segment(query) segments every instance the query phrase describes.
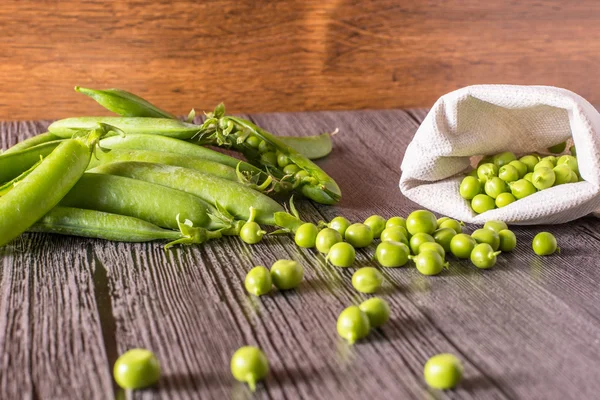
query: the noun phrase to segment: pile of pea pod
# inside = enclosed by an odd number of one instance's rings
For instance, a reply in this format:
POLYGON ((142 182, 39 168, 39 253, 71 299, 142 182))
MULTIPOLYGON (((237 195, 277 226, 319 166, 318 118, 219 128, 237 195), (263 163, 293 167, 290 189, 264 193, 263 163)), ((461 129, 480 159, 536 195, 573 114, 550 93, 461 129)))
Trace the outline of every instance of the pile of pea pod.
POLYGON ((284 211, 283 206, 269 195, 295 192, 322 204, 333 204, 340 200, 341 192, 334 180, 311 160, 328 155, 332 147, 330 133, 301 138, 278 137, 241 118, 226 115, 222 103, 200 125, 192 123, 195 114, 193 109, 185 122, 136 95, 119 89, 97 90, 76 87, 75 91, 89 96, 119 117, 78 117, 59 120, 50 125, 47 132, 20 142, 0 155, 0 246, 7 244, 24 232, 45 232, 127 242, 168 240, 167 248, 177 244, 193 244, 227 235, 239 235, 248 243, 257 243, 265 232, 259 225, 276 226, 275 214, 284 211), (215 146, 242 152, 247 162, 206 147, 215 146))

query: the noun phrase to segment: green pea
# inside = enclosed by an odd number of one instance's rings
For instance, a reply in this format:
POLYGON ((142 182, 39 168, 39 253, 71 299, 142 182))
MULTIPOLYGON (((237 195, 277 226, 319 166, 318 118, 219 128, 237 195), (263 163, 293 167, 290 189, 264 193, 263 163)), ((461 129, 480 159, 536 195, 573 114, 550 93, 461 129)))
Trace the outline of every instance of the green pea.
POLYGON ((333 245, 337 243, 342 242, 342 237, 339 232, 331 228, 326 228, 322 230, 317 234, 315 244, 318 251, 322 253, 327 254, 330 250, 333 245))
POLYGON ((516 247, 517 241, 516 236, 511 230, 505 229, 498 232, 500 240, 499 250, 503 252, 511 252, 516 247))
POLYGON ((245 281, 245 287, 248 292, 256 296, 260 296, 266 294, 270 292, 272 288, 272 280, 271 275, 268 269, 263 266, 256 266, 249 271, 246 276, 245 281))
POLYGON ((114 379, 119 386, 124 389, 141 389, 153 385, 158 382, 161 372, 158 360, 154 354, 149 350, 139 348, 135 348, 127 351, 119 357, 115 363, 113 371, 114 379))
POLYGON ((491 155, 486 155, 482 157, 482 159, 478 162, 477 167, 478 167, 484 164, 491 163, 493 164, 493 156, 491 155))
POLYGON ((289 158, 284 154, 278 151, 277 153, 276 151, 277 161, 277 165, 281 168, 283 168, 287 166, 290 162, 289 158))
POLYGON ((303 170, 301 170, 297 172, 296 173, 294 176, 295 181, 297 181, 302 182, 306 177, 307 179, 310 175, 307 171, 303 170))
POLYGON ((572 146, 571 146, 569 150, 572 156, 576 157, 577 155, 576 147, 574 145, 572 146))
POLYGON ((383 280, 383 276, 380 271, 375 268, 371 267, 364 267, 359 269, 353 274, 352 279, 352 284, 355 289, 360 292, 369 294, 377 292, 381 287, 383 280))
POLYGON ((556 180, 556 176, 553 169, 542 167, 537 169, 536 169, 532 175, 531 182, 538 190, 542 190, 547 189, 553 186, 556 180))
POLYGON ((404 227, 400 226, 394 226, 387 228, 381 233, 380 238, 382 242, 387 241, 391 241, 402 242, 408 246, 409 244, 408 237, 408 233, 404 227))
POLYGON ((548 161, 552 163, 555 167, 557 164, 557 157, 552 155, 550 155, 542 158, 541 161, 548 161))
POLYGON ((495 208, 495 202, 493 198, 487 195, 479 194, 473 198, 471 202, 471 206, 474 211, 479 214, 491 210, 495 208))
POLYGON ((363 223, 371 228, 373 237, 379 237, 386 226, 386 220, 382 217, 378 215, 373 215, 369 217, 363 223))
POLYGON ((519 173, 517 169, 513 166, 509 164, 506 164, 499 169, 498 177, 504 181, 507 182, 513 182, 519 179, 519 173))
POLYGON ((487 163, 479 166, 477 170, 477 174, 480 182, 484 183, 489 179, 498 175, 498 166, 492 163, 487 163))
POLYGON ((327 255, 327 260, 333 265, 337 267, 349 267, 353 264, 355 260, 356 254, 354 247, 350 244, 345 242, 340 242, 333 245, 327 255))
POLYGON ((465 199, 470 200, 478 194, 480 194, 482 189, 482 184, 478 178, 470 176, 466 176, 462 181, 459 188, 459 192, 461 196, 465 199))
POLYGON ((452 219, 450 219, 443 222, 438 226, 438 230, 441 229, 447 228, 451 229, 457 233, 462 233, 462 229, 463 223, 459 221, 452 219))
POLYGON ((471 236, 478 244, 483 243, 487 243, 492 247, 494 251, 498 249, 500 244, 500 240, 498 234, 495 230, 489 229, 478 229, 473 232, 471 236))
POLYGON ((296 230, 294 239, 296 244, 301 247, 306 248, 311 248, 315 247, 317 235, 318 235, 319 231, 315 224, 311 223, 304 223, 296 230))
POLYGON ((495 199, 501 194, 509 191, 509 187, 505 181, 498 177, 493 177, 486 182, 484 186, 485 193, 492 198, 495 199))
POLYGON ((387 220, 385 228, 390 228, 395 226, 399 226, 405 228, 406 230, 406 220, 403 218, 398 216, 394 216, 387 220))
POLYGON ((356 248, 361 248, 369 246, 373 240, 373 234, 371 228, 368 226, 360 223, 356 223, 349 226, 346 230, 344 236, 345 240, 349 243, 356 248))
POLYGON ((286 290, 296 288, 302 282, 304 273, 302 266, 298 262, 291 260, 277 260, 272 266, 270 271, 273 284, 280 290, 286 290))
POLYGON ((428 242, 435 243, 435 239, 430 235, 426 233, 417 233, 411 237, 410 242, 409 241, 411 252, 415 255, 419 254, 419 249, 420 247, 423 243, 428 242))
POLYGON ((273 146, 263 140, 261 140, 258 148, 260 153, 262 153, 273 152, 274 150, 273 146))
POLYGON ((444 390, 451 389, 457 386, 462 379, 463 373, 463 368, 459 359, 453 355, 445 353, 436 355, 430 358, 424 366, 424 377, 427 384, 433 389, 444 390))
POLYGON ((237 381, 247 383, 253 393, 256 389, 256 383, 266 377, 269 371, 269 366, 268 361, 264 353, 259 348, 252 346, 245 346, 238 349, 232 356, 230 366, 232 374, 237 381))
POLYGON ((501 193, 496 199, 495 203, 498 208, 501 208, 506 206, 516 201, 515 197, 510 193, 501 193))
POLYGON ((537 191, 534 185, 530 182, 524 179, 522 179, 515 182, 509 184, 511 191, 512 195, 517 199, 521 199, 533 194, 537 191))
POLYGON ((370 330, 370 323, 367 314, 360 309, 359 306, 353 305, 343 310, 338 317, 337 324, 337 331, 339 335, 346 340, 347 340, 350 345, 354 344, 358 340, 367 336, 370 330))
POLYGON ((499 168, 505 165, 506 165, 512 161, 516 160, 516 157, 514 153, 510 152, 502 152, 504 153, 500 153, 493 156, 493 161, 495 165, 499 168))
POLYGON ((261 163, 272 166, 276 166, 277 164, 277 157, 275 152, 265 152, 267 153, 262 153, 260 157, 261 163))
POLYGON ((408 232, 412 235, 419 233, 423 233, 432 234, 437 228, 437 220, 434 214, 426 210, 418 210, 413 212, 407 217, 406 222, 408 232))
POLYGON ((438 253, 444 260, 445 256, 445 251, 443 247, 439 244, 434 242, 425 242, 420 245, 418 249, 419 253, 425 251, 434 251, 438 253))
POLYGON ((571 171, 571 178, 570 183, 575 183, 579 182, 579 176, 573 171, 571 171))
POLYGON ((331 220, 331 221, 328 225, 328 227, 337 231, 340 235, 344 236, 346 230, 350 225, 350 223, 346 218, 339 216, 331 220))
POLYGON ((421 274, 430 276, 439 274, 444 268, 448 264, 445 264, 443 259, 438 252, 433 251, 429 250, 424 250, 417 255, 413 257, 413 261, 414 261, 417 269, 421 274))
MULTIPOLYGON (((295 175, 298 171, 299 173, 300 169, 297 165, 293 164, 287 164, 283 169, 284 174, 287 175, 295 175)), ((308 172, 307 175, 308 177, 308 172)))
POLYGON ((442 228, 435 231, 433 235, 435 242, 439 244, 443 248, 445 252, 450 252, 450 245, 452 238, 458 233, 450 228, 442 228))
POLYGON ((385 324, 390 318, 390 307, 386 301, 378 297, 374 297, 363 302, 358 307, 367 315, 369 322, 371 328, 377 328, 385 324))
POLYGON ((245 141, 247 145, 251 147, 256 149, 259 147, 261 140, 261 139, 256 136, 252 135, 251 135, 247 137, 245 141))
POLYGON ((249 221, 243 225, 239 234, 240 238, 245 242, 249 244, 255 244, 260 242, 263 238, 267 231, 262 230, 259 224, 253 221, 249 221))
POLYGON ((533 172, 529 172, 522 178, 524 179, 532 183, 533 183, 533 172))
POLYGON ((572 171, 567 164, 563 164, 556 166, 553 170, 556 178, 554 184, 555 186, 567 183, 570 183, 571 179, 571 173, 572 171))
POLYGON ((446 221, 451 219, 449 218, 451 217, 443 216, 445 217, 441 217, 437 219, 437 229, 439 229, 440 225, 441 224, 446 221))
POLYGON ((534 170, 534 171, 540 168, 548 168, 552 169, 556 166, 555 165, 551 160, 542 159, 539 163, 535 165, 534 170))
POLYGON ((406 244, 394 241, 383 241, 376 247, 375 257, 380 264, 384 267, 399 267, 403 266, 408 262, 410 250, 406 244))
POLYGON ((483 228, 486 229, 490 229, 497 233, 498 233, 503 230, 508 229, 508 227, 506 223, 502 221, 494 220, 490 220, 485 223, 483 228))
POLYGON ((493 248, 487 243, 481 243, 476 245, 471 253, 470 258, 472 263, 478 268, 482 269, 486 269, 490 268, 494 266, 496 262, 496 258, 500 251, 495 252, 493 248))
POLYGON ((548 151, 555 154, 559 154, 563 152, 566 148, 566 142, 562 142, 562 143, 557 144, 548 148, 548 151))
POLYGON ((477 169, 472 169, 467 175, 467 176, 471 176, 477 178, 477 169))
POLYGON ((510 165, 517 169, 519 175, 519 179, 524 177, 527 174, 528 170, 528 166, 522 162, 518 160, 513 160, 515 161, 511 161, 508 165, 510 165))
POLYGON ((557 242, 555 237, 551 233, 547 232, 539 232, 534 238, 532 243, 532 247, 534 251, 537 255, 544 256, 553 254, 558 248, 557 242))
POLYGON ((469 235, 462 233, 453 237, 450 244, 450 250, 452 254, 458 258, 464 259, 468 259, 470 256, 472 251, 477 244, 475 240, 469 235))
POLYGON ((540 161, 538 157, 535 155, 526 155, 522 157, 518 160, 520 161, 527 166, 527 172, 533 172, 536 164, 540 161))

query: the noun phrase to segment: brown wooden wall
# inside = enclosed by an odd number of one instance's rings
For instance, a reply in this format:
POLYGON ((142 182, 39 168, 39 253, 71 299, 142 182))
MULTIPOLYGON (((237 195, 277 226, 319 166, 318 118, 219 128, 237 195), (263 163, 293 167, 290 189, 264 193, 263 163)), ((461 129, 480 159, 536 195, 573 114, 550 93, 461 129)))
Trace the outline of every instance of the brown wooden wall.
POLYGON ((38 119, 102 113, 93 102, 73 92, 73 85, 127 88, 176 113, 185 114, 192 106, 204 111, 224 100, 230 111, 256 112, 331 109, 388 108, 431 105, 441 94, 466 85, 480 83, 552 84, 572 89, 595 103, 600 103, 600 2, 596 0, 512 0, 331 0, 254 1, 250 0, 148 1, 1 0, 0 5, 0 119, 38 119))

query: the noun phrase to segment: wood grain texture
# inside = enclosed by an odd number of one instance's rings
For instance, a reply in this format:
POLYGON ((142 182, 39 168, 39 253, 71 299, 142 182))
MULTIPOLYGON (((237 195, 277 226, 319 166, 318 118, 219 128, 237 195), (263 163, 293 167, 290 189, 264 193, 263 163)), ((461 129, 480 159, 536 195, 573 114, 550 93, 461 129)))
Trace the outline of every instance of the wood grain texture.
MULTIPOLYGON (((593 399, 600 390, 597 365, 600 354, 600 273, 596 267, 600 246, 600 233, 596 219, 586 218, 559 226, 514 228, 520 243, 514 253, 501 255, 495 268, 481 272, 465 261, 451 261, 450 269, 437 277, 423 277, 413 268, 382 269, 386 280, 382 294, 392 307, 392 321, 351 348, 335 335, 336 315, 345 307, 368 297, 353 290, 350 277, 356 268, 340 269, 329 266, 317 252, 296 247, 289 237, 271 237, 252 247, 233 237, 194 247, 177 248, 165 254, 160 244, 124 244, 48 235, 30 235, 1 250, 0 315, 0 398, 121 399, 124 393, 113 389, 110 370, 118 355, 132 347, 147 347, 156 352, 163 368, 163 378, 157 388, 134 392, 132 399, 251 399, 247 387, 234 381, 229 372, 229 358, 238 347, 248 344, 259 345, 268 355, 272 371, 254 397, 261 399, 387 399, 396 398, 503 399, 593 399), (244 274, 255 265, 269 266, 279 258, 295 259, 305 265, 305 279, 299 289, 256 298, 246 295, 243 286, 244 274), (422 380, 422 367, 429 356, 442 352, 457 354, 465 363, 465 380, 457 390, 441 393, 427 390, 422 380), (561 253, 544 259, 534 255, 529 246, 535 233, 542 230, 554 232, 561 246, 561 253)), ((305 135, 339 128, 331 155, 318 162, 339 182, 344 199, 334 208, 300 200, 297 207, 305 219, 315 221, 341 215, 358 222, 372 214, 405 215, 418 207, 401 196, 397 186, 402 155, 425 112, 421 110, 260 114, 249 116, 258 124, 283 135, 305 135)), ((0 144, 14 143, 17 131, 21 138, 43 130, 46 123, 0 123, 0 144)), ((371 259, 375 245, 359 251, 356 266, 376 265, 371 259)))
POLYGON ((548 84, 572 89, 594 103, 600 103, 600 78, 595 70, 600 61, 600 42, 592 39, 600 35, 600 3, 593 0, 570 1, 555 0, 527 1, 503 0, 483 2, 476 0, 409 0, 405 1, 309 0, 268 1, 242 0, 172 1, 164 0, 88 1, 66 0, 60 1, 7 0, 0 2, 0 120, 52 118, 103 113, 93 102, 72 91, 74 84, 99 88, 119 87, 136 92, 176 114, 185 114, 192 107, 207 111, 223 100, 233 112, 300 111, 306 110, 384 108, 430 106, 442 94, 467 85, 485 83, 548 84))

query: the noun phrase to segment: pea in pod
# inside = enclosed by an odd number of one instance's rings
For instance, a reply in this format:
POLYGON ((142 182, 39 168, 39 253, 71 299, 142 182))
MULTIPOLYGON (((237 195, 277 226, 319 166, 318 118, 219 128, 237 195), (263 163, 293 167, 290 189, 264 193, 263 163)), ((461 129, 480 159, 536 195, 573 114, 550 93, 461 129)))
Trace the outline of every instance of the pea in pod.
POLYGON ((45 157, 52 153, 62 141, 50 141, 52 142, 42 143, 35 146, 17 151, 4 153, 0 155, 0 184, 10 181, 29 169, 40 160, 40 157, 45 157))

